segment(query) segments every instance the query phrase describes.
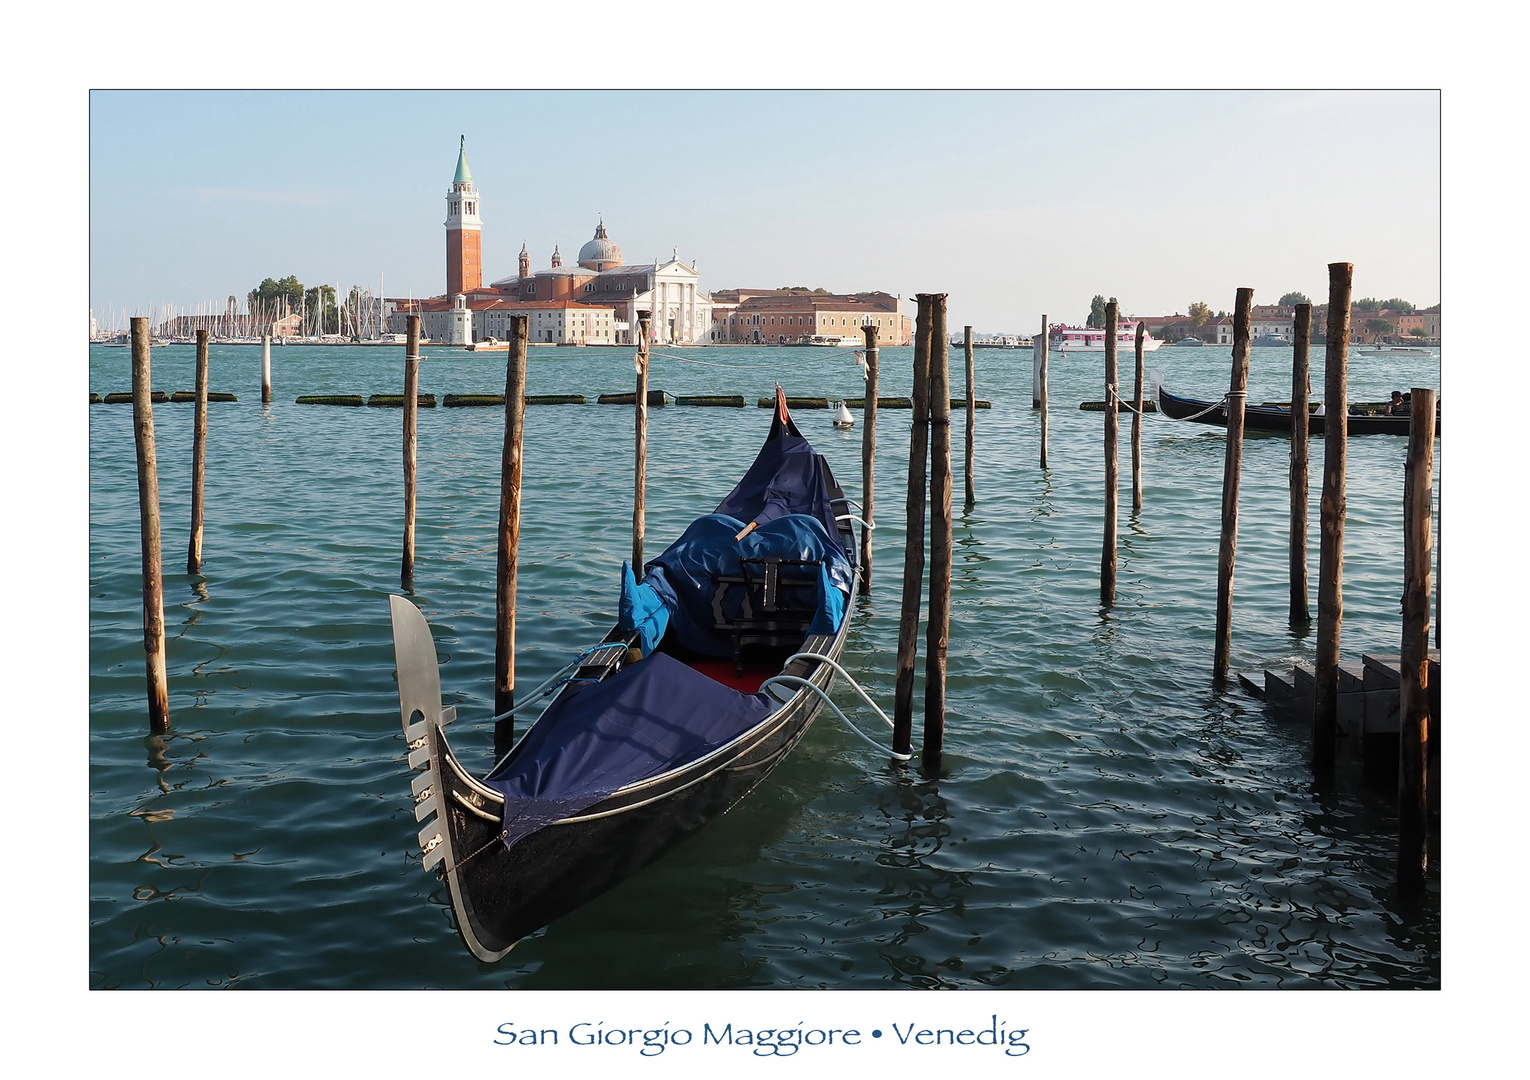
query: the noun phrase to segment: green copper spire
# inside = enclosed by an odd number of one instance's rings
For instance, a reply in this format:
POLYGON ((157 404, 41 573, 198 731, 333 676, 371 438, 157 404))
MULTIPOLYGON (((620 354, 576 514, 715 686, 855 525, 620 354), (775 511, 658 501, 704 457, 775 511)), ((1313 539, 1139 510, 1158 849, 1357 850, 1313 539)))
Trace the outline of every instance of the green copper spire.
POLYGON ((471 184, 471 175, 465 155, 465 136, 461 136, 462 141, 459 151, 459 158, 453 183, 462 183, 471 184))

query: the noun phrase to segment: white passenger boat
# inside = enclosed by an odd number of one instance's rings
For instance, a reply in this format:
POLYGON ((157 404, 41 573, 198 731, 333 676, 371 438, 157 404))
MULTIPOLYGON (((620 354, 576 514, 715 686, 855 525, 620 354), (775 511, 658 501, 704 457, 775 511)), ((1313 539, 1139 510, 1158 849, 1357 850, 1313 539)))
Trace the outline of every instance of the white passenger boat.
MULTIPOLYGON (((1078 328, 1059 326, 1052 328, 1049 339, 1049 349, 1053 352, 1104 352, 1106 336, 1104 328, 1078 328)), ((1116 340, 1118 352, 1135 351, 1135 337, 1137 324, 1133 322, 1118 323, 1116 340)), ((1143 350, 1149 352, 1158 349, 1161 343, 1149 333, 1144 336, 1143 350)))

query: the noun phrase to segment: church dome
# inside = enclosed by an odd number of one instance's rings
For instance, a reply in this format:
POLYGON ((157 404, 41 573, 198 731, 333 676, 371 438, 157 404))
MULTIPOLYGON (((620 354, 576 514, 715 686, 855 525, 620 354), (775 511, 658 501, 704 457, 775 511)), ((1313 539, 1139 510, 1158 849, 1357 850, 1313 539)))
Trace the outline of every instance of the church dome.
POLYGON ((592 240, 586 243, 579 251, 578 262, 579 266, 599 272, 623 265, 624 259, 621 248, 609 240, 602 220, 599 224, 592 240))

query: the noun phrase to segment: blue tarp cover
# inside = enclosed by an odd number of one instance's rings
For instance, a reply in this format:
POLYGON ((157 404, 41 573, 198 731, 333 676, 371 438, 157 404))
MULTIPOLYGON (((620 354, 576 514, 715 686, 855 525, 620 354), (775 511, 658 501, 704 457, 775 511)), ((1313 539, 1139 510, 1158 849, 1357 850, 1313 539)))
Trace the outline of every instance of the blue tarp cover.
POLYGON ((832 508, 829 484, 831 474, 826 463, 805 438, 792 434, 776 422, 757 458, 735 488, 717 507, 715 513, 737 518, 743 523, 756 522, 761 525, 787 514, 806 514, 824 525, 826 534, 839 546, 837 526, 832 508))
POLYGON ((552 822, 590 807, 624 786, 661 773, 723 746, 764 719, 772 708, 765 694, 747 695, 718 683, 664 653, 656 653, 598 683, 573 684, 565 689, 530 730, 512 758, 485 781, 505 797, 506 846, 552 822))
MULTIPOLYGON (((839 542, 830 535, 818 519, 804 514, 787 514, 766 522, 739 542, 733 539, 745 524, 737 518, 714 513, 697 519, 678 540, 648 564, 649 572, 644 584, 653 582, 655 570, 663 575, 663 585, 675 599, 669 619, 679 643, 693 652, 710 657, 732 657, 731 637, 715 629, 716 619, 713 605, 718 575, 741 575, 743 559, 773 558, 824 562, 822 574, 814 567, 784 567, 781 573, 807 575, 810 585, 782 587, 783 605, 818 610, 814 633, 836 633, 850 590, 854 571, 839 542)), ((742 586, 731 588, 724 599, 723 614, 730 621, 738 616, 744 599, 742 586)), ((751 570, 757 579, 764 573, 758 565, 751 570)))

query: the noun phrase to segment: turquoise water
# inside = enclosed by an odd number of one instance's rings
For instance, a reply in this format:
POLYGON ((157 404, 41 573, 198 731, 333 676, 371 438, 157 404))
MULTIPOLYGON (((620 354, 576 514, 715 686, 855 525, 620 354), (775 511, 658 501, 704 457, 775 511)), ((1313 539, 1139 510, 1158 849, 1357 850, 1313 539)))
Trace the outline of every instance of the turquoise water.
MULTIPOLYGON (((211 386, 241 399, 210 406, 203 578, 185 576, 192 406, 157 405, 172 737, 147 738, 131 406, 90 406, 90 985, 94 987, 1315 987, 1439 986, 1439 870, 1420 910, 1395 897, 1393 800, 1349 772, 1334 794, 1311 790, 1307 733, 1241 693, 1211 689, 1223 433, 1151 417, 1144 422, 1144 510, 1130 513, 1130 416, 1122 416, 1119 601, 1099 608, 1103 491, 1102 417, 1075 407, 1103 396, 1101 357, 1053 359, 1049 472, 1040 471, 1028 351, 978 351, 978 397, 975 507, 961 508, 962 414, 953 419, 956 509, 946 757, 939 777, 892 767, 827 713, 761 789, 659 863, 520 945, 496 966, 474 961, 453 932, 445 889, 420 869, 395 687, 386 595, 398 591, 402 528, 401 411, 296 406, 297 394, 398 392, 403 349, 291 347, 273 349, 274 405, 260 406, 258 348, 213 347, 211 386)), ((591 404, 527 410, 518 623, 518 683, 533 686, 603 634, 614 618, 620 560, 630 552, 632 410, 591 404)), ((491 745, 495 535, 502 411, 420 410, 416 596, 436 635, 445 697, 460 708, 452 742, 469 765, 487 766, 491 745)), ((1251 671, 1313 657, 1313 638, 1286 625, 1287 439, 1254 435, 1245 444, 1232 668, 1251 671)), ((1404 438, 1351 440, 1342 654, 1398 651, 1404 438)), ((652 552, 724 496, 765 435, 769 412, 745 408, 651 410, 647 531, 652 552)), ((873 589, 855 614, 846 666, 890 710, 898 617, 910 413, 880 413, 873 589)), ((650 384, 674 394, 726 393, 860 396, 863 385, 849 350, 709 348, 656 355, 650 384)), ((528 393, 630 392, 631 350, 533 349, 528 393)), ((426 349, 420 389, 437 394, 503 391, 505 354, 426 349)), ((1439 385, 1438 358, 1351 359, 1351 399, 1383 400, 1392 389, 1439 385)), ((1178 393, 1214 399, 1228 386, 1230 352, 1211 347, 1149 354, 1178 393)), ((800 412, 798 422, 858 498, 861 432, 834 432, 826 412, 800 412)), ((1249 401, 1289 399, 1289 353, 1254 349, 1249 401)), ((92 347, 91 390, 130 389, 128 349, 92 347)), ((155 389, 191 389, 193 349, 174 345, 153 354, 155 389)), ((883 395, 910 393, 910 350, 883 350, 883 395)), ((1311 576, 1316 579, 1320 442, 1314 444, 1311 576)), ((876 722, 840 687, 835 698, 871 731, 876 722)), ((963 393, 958 349, 952 396, 963 393)))

